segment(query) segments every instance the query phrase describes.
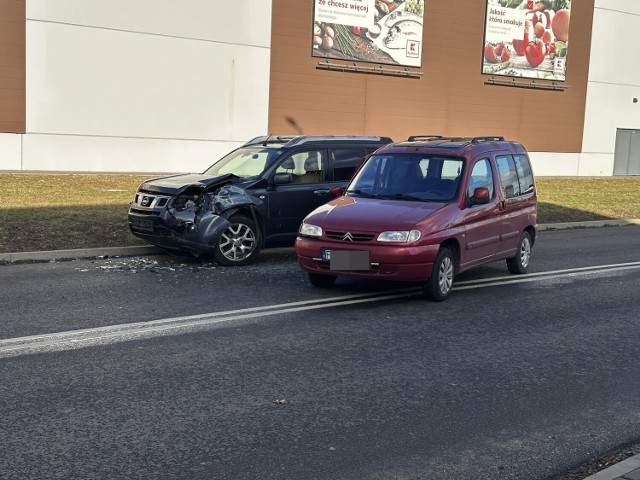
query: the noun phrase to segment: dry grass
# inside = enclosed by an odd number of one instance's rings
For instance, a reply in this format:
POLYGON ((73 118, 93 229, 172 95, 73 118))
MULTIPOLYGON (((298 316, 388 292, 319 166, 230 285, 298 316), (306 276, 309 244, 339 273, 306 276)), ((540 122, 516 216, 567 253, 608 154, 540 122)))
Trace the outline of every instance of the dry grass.
MULTIPOLYGON (((0 174, 0 253, 9 252, 116 246, 139 245, 144 243, 129 233, 127 222, 128 206, 139 184, 152 176, 127 175, 36 174, 0 174)), ((610 218, 640 218, 640 177, 575 178, 571 177, 554 178, 544 177, 537 180, 539 199, 539 223, 550 223, 594 220, 610 218)))

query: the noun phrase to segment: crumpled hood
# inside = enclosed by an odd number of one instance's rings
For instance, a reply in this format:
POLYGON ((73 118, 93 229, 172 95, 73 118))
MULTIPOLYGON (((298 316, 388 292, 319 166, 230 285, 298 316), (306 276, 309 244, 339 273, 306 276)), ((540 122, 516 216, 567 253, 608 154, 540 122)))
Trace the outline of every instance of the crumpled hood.
POLYGON ((445 204, 437 202, 423 202, 399 200, 384 200, 342 196, 316 209, 305 219, 306 223, 317 225, 326 230, 351 231, 364 231, 373 232, 395 230, 410 230, 419 222, 442 208, 445 204))
POLYGON ((190 187, 202 190, 206 190, 226 184, 235 182, 240 178, 231 174, 227 174, 219 176, 211 176, 199 174, 180 174, 178 175, 163 177, 147 180, 141 185, 140 189, 163 193, 176 194, 180 193, 190 187))

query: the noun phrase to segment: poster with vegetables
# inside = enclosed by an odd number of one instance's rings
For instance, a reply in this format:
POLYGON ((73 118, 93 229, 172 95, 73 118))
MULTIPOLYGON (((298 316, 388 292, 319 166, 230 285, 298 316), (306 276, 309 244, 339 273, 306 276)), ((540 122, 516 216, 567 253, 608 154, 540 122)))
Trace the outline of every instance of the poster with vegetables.
POLYGON ((486 74, 562 81, 566 80, 566 68, 569 43, 569 33, 571 0, 488 0, 487 6, 483 52, 482 73, 486 74))
POLYGON ((312 42, 312 56, 333 59, 348 60, 413 67, 421 67, 423 39, 424 0, 315 0, 312 42))

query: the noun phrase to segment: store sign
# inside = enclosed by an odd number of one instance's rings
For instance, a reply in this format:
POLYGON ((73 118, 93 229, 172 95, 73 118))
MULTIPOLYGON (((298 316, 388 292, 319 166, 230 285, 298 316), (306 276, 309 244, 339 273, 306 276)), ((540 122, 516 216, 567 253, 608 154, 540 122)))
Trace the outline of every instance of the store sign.
POLYGON ((571 6, 571 0, 488 0, 486 13, 482 73, 486 74, 562 81, 566 80, 566 68, 569 40, 569 26, 571 6))
POLYGON ((314 0, 313 48, 312 55, 317 57, 416 67, 421 66, 423 35, 424 0, 314 0))

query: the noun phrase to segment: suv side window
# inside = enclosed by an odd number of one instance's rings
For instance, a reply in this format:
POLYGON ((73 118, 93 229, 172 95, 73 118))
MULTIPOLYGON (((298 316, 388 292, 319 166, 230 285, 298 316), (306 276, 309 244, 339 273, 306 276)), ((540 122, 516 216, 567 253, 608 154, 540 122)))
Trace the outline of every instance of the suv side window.
POLYGON ((324 150, 311 150, 294 153, 282 162, 277 168, 275 173, 290 173, 292 179, 291 183, 298 184, 318 183, 324 181, 324 174, 326 162, 324 150))
POLYGON ((505 198, 512 198, 520 195, 521 191, 515 164, 513 158, 510 156, 496 156, 496 164, 499 172, 502 188, 504 192, 505 198))
POLYGON ((514 158, 519 179, 521 193, 524 194, 532 192, 534 189, 534 182, 532 170, 528 158, 524 155, 515 155, 514 158))
POLYGON ((362 148, 348 149, 336 149, 332 151, 333 171, 333 180, 338 181, 343 181, 350 180, 355 170, 359 165, 365 155, 365 150, 362 148))
POLYGON ((493 175, 490 163, 488 159, 482 159, 475 163, 470 176, 467 196, 470 198, 472 197, 476 188, 481 188, 483 187, 488 189, 490 198, 494 199, 494 188, 493 175))

